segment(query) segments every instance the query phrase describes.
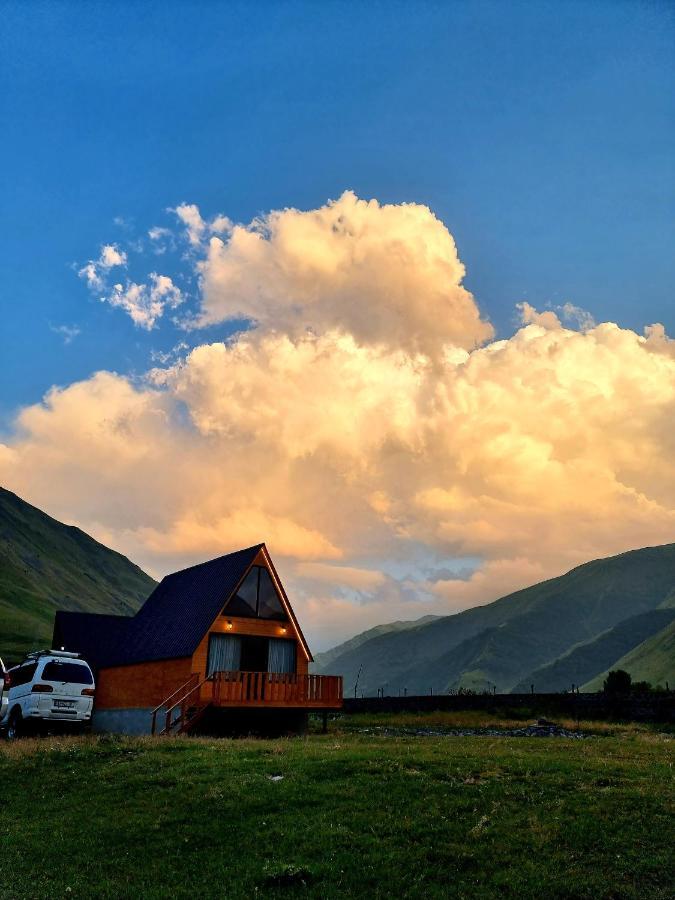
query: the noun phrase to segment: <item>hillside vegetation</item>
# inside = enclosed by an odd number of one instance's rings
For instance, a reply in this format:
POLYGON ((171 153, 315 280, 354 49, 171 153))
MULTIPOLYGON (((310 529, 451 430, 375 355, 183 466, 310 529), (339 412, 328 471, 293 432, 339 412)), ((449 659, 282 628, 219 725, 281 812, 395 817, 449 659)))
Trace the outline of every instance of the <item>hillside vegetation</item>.
POLYGON ((51 642, 54 612, 58 609, 117 614, 133 614, 155 587, 156 582, 125 557, 99 543, 76 527, 66 526, 27 503, 11 492, 0 488, 0 654, 7 662, 19 658, 26 650, 47 645, 51 642))
MULTIPOLYGON (((629 671, 634 681, 645 681, 664 686, 668 681, 671 691, 675 685, 675 674, 673 662, 675 658, 675 620, 652 637, 646 640, 620 658, 609 668, 629 671)), ((600 690, 608 671, 603 671, 588 684, 583 686, 584 690, 600 690)))
MULTIPOLYGON (((619 661, 638 645, 659 632, 675 620, 675 608, 655 610, 630 617, 592 640, 578 645, 560 657, 556 661, 533 672, 530 676, 531 682, 521 682, 514 691, 528 692, 531 683, 536 684, 539 692, 556 692, 569 689, 573 684, 577 687, 585 684, 601 671, 619 667, 619 661)), ((670 656, 671 669, 675 655, 670 656)))
MULTIPOLYGON (((670 620, 668 611, 660 617, 653 612, 673 609, 675 594, 675 543, 663 546, 641 549, 581 565, 566 574, 509 595, 490 604, 400 631, 381 633, 362 642, 351 642, 333 650, 328 664, 321 658, 317 671, 344 675, 347 695, 352 691, 360 668, 359 691, 374 695, 380 687, 392 695, 407 688, 408 693, 425 693, 463 687, 482 690, 510 691, 534 684, 535 690, 560 690, 596 676, 670 620), (612 631, 632 618, 632 625, 612 631), (570 676, 579 667, 579 675, 570 676)), ((667 641, 661 651, 665 669, 671 671, 675 682, 675 657, 667 641)))

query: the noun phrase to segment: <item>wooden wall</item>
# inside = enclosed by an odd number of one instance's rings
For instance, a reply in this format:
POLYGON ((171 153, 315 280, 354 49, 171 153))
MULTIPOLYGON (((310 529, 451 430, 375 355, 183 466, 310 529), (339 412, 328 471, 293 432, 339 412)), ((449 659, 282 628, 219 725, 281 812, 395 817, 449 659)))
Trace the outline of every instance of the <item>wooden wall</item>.
POLYGON ((190 678, 192 671, 190 657, 143 663, 100 670, 97 677, 95 705, 97 709, 149 707, 155 707, 190 678))
POLYGON ((290 621, 284 622, 270 620, 235 617, 224 615, 218 617, 200 643, 192 658, 192 672, 199 673, 200 678, 204 678, 206 673, 209 637, 211 633, 257 636, 271 638, 296 639, 296 648, 297 670, 298 674, 308 674, 308 662, 290 621), (232 622, 232 628, 228 628, 228 622, 232 622))

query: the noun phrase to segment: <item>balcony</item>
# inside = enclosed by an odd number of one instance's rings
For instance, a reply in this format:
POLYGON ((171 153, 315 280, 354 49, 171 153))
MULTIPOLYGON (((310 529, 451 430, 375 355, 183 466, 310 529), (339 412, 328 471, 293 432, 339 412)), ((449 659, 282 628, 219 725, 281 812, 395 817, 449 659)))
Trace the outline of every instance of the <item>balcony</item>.
POLYGON ((202 681, 195 672, 188 681, 174 692, 151 712, 151 734, 176 735, 190 732, 209 708, 284 708, 296 710, 318 710, 341 709, 343 701, 343 676, 327 676, 308 674, 235 671, 214 672, 202 681))
POLYGON ((212 704, 217 707, 282 707, 306 709, 341 709, 343 697, 343 680, 341 676, 331 676, 307 674, 234 671, 214 673, 202 683, 199 696, 200 703, 212 704))

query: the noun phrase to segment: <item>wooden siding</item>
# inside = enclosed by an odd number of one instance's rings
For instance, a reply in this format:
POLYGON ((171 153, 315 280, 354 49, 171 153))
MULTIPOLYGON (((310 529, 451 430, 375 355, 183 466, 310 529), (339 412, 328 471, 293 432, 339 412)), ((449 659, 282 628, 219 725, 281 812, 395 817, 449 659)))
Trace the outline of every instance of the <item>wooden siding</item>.
POLYGON ((98 672, 95 704, 97 709, 155 707, 190 678, 192 670, 190 657, 181 658, 103 669, 98 672))
POLYGON ((296 654, 297 662, 297 673, 306 675, 308 671, 308 662, 294 632, 293 624, 289 621, 285 623, 269 620, 224 616, 218 617, 200 643, 192 658, 191 671, 199 674, 201 678, 205 677, 207 663, 209 636, 213 634, 225 634, 255 636, 274 638, 295 639, 298 645, 296 654), (232 628, 228 628, 228 622, 232 622, 232 628))

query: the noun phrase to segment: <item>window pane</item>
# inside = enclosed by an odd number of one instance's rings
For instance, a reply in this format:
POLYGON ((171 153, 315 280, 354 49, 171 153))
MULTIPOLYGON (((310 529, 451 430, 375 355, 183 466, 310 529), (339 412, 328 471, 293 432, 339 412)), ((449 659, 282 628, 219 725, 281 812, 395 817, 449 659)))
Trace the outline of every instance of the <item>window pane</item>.
POLYGON ((207 672, 207 676, 217 671, 236 671, 240 670, 241 646, 241 637, 231 635, 211 634, 209 639, 207 672))
POLYGON ((37 667, 37 663, 31 663, 33 664, 23 665, 10 670, 11 678, 11 686, 14 687, 25 685, 31 681, 35 672, 37 667))
POLYGON ((51 661, 46 664, 41 675, 41 679, 47 681, 91 685, 93 681, 92 673, 87 666, 82 664, 51 661))
POLYGON ((260 586, 258 615, 262 618, 284 620, 288 619, 275 589, 269 573, 267 569, 261 568, 260 573, 260 586))
POLYGON ((257 604, 257 584, 259 567, 254 566, 240 587, 237 593, 227 605, 224 612, 227 615, 246 617, 255 617, 257 604))
POLYGON ((292 673, 296 671, 296 642, 292 640, 278 639, 269 639, 269 654, 268 671, 272 673, 292 673))

